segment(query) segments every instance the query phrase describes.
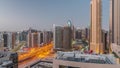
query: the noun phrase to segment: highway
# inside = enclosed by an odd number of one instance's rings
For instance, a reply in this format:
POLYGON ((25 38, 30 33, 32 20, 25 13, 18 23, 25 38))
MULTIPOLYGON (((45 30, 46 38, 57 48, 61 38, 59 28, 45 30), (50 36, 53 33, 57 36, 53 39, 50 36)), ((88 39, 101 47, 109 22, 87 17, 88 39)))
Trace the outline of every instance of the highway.
POLYGON ((19 59, 18 62, 19 60, 18 68, 24 68, 30 66, 35 63, 41 60, 46 59, 53 57, 54 57, 54 54, 52 52, 53 44, 51 43, 49 44, 47 44, 41 47, 37 47, 36 49, 36 47, 30 48, 30 49, 27 53, 19 54, 19 59))

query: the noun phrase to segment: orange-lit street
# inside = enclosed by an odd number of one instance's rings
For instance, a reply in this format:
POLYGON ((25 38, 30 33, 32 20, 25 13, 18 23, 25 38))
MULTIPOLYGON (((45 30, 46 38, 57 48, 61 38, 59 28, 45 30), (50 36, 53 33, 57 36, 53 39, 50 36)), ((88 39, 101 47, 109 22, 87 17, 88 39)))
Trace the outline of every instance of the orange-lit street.
POLYGON ((19 61, 19 65, 26 64, 31 61, 38 61, 36 60, 47 58, 47 57, 52 55, 53 56, 52 50, 53 48, 53 43, 48 43, 50 44, 46 44, 41 47, 36 47, 30 48, 28 52, 21 54, 19 54, 18 61, 19 61))

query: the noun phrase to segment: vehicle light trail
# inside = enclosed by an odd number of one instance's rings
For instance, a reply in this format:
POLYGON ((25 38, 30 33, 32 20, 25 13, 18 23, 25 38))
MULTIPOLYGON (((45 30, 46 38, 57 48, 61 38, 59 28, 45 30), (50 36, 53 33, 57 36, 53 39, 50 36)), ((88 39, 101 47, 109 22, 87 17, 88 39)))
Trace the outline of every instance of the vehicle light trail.
POLYGON ((18 58, 19 63, 21 61, 22 61, 26 60, 30 58, 41 58, 39 59, 45 58, 49 55, 51 54, 53 48, 53 44, 51 43, 44 45, 41 47, 36 47, 30 48, 28 52, 23 54, 20 54, 18 58))

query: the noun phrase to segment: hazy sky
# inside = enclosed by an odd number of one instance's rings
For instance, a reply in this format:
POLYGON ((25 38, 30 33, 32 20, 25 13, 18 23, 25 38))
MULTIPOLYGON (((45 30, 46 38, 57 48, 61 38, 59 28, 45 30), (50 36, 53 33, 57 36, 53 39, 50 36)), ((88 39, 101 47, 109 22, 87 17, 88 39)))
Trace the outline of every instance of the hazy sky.
MULTIPOLYGON (((9 31, 24 30, 29 28, 30 27, 41 30, 42 29, 51 29, 53 24, 61 25, 65 25, 68 20, 70 19, 74 25, 81 28, 88 27, 89 27, 90 23, 90 0, 0 0, 0 31, 6 30, 9 31)), ((103 6, 102 4, 103 10, 103 15, 102 13, 103 19, 103 27, 104 29, 108 29, 109 25, 109 0, 103 0, 103 6)))

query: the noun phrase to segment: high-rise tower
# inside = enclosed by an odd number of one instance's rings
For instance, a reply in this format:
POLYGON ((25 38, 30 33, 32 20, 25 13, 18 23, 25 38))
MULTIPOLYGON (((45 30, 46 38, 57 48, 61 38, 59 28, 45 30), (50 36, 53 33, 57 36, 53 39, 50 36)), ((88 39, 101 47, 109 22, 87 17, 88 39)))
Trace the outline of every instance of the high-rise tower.
POLYGON ((111 39, 110 37, 110 42, 117 44, 115 45, 120 45, 120 0, 110 0, 110 35, 111 39))
POLYGON ((101 31, 102 31, 101 26, 101 12, 102 14, 101 6, 102 8, 101 2, 103 1, 99 0, 91 0, 91 22, 90 35, 90 50, 92 50, 97 53, 103 53, 103 46, 102 41, 101 37, 102 39, 101 34, 102 34, 101 31))
POLYGON ((63 47, 63 27, 59 26, 54 26, 56 25, 53 26, 54 30, 54 49, 62 49, 63 47))

